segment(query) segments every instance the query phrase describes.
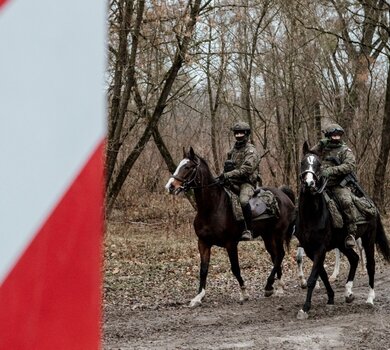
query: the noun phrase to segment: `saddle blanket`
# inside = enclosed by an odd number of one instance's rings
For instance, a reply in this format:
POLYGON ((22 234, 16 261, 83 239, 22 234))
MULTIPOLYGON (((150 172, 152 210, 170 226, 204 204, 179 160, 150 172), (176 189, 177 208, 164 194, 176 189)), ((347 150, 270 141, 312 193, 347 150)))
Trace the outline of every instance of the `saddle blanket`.
MULTIPOLYGON (((251 198, 249 202, 251 207, 252 213, 252 220, 259 220, 271 217, 279 217, 279 208, 278 203, 274 195, 271 191, 258 188, 260 189, 256 189, 254 197, 251 198)), ((239 221, 244 219, 238 195, 226 188, 225 189, 231 200, 232 207, 235 218, 239 221)))

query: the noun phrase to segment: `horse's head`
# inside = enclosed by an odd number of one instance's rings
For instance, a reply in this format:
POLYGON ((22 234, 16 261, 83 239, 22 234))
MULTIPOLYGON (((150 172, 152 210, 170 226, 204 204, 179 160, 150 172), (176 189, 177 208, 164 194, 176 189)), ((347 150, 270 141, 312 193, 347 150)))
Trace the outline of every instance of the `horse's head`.
POLYGON ((195 180, 195 179, 200 162, 199 158, 195 153, 191 146, 187 153, 183 148, 183 157, 175 171, 165 186, 166 189, 171 193, 177 195, 183 191, 189 190, 191 185, 195 180))
POLYGON ((318 155, 311 151, 310 151, 308 143, 305 140, 303 147, 303 157, 301 161, 300 170, 300 177, 301 185, 303 186, 303 190, 308 190, 313 192, 317 192, 319 191, 321 180, 322 182, 321 175, 321 163, 320 159, 318 155))

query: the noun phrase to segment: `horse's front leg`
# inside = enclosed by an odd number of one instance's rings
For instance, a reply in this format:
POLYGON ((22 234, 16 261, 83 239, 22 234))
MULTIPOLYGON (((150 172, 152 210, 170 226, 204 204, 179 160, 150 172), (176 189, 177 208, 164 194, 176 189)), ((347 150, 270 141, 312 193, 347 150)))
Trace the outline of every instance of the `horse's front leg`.
POLYGON ((231 266, 231 270, 232 272, 236 278, 240 286, 240 301, 241 303, 249 299, 249 296, 246 290, 245 284, 241 276, 238 255, 237 242, 229 242, 227 246, 226 247, 228 254, 231 266))
POLYGON ((198 248, 200 256, 201 261, 200 266, 200 277, 198 293, 191 301, 189 307, 195 307, 200 305, 205 294, 205 290, 208 271, 209 265, 210 260, 211 246, 207 244, 199 238, 198 243, 198 248))
POLYGON ((319 274, 322 280, 327 291, 328 299, 327 305, 334 305, 334 292, 332 288, 326 271, 323 265, 319 269, 319 274))
POLYGON ((312 296, 321 268, 323 269, 323 265, 325 258, 326 252, 324 248, 323 250, 316 252, 313 260, 313 264, 311 272, 307 282, 307 291, 306 300, 304 304, 302 309, 298 311, 297 318, 300 319, 308 319, 308 313, 311 308, 311 302, 312 296))

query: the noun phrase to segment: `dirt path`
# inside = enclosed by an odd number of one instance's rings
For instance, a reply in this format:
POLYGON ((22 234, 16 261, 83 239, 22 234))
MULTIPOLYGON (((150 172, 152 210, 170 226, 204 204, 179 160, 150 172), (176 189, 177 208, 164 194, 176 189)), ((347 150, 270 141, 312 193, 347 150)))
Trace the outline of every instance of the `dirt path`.
POLYGON ((254 296, 247 302, 242 305, 233 301, 231 296, 207 299, 207 295, 201 307, 192 310, 183 305, 178 305, 150 310, 132 310, 128 308, 109 307, 105 312, 104 337, 104 350, 123 349, 290 349, 390 349, 390 273, 385 269, 377 274, 375 290, 376 294, 375 304, 372 308, 365 303, 368 291, 366 276, 356 276, 354 290, 356 298, 352 304, 345 304, 343 282, 335 282, 335 306, 326 307, 326 293, 323 287, 315 291, 313 298, 313 306, 308 320, 300 321, 296 319, 297 311, 301 308, 305 298, 305 291, 298 288, 293 281, 288 282, 284 295, 280 297, 273 296, 269 298, 254 296))

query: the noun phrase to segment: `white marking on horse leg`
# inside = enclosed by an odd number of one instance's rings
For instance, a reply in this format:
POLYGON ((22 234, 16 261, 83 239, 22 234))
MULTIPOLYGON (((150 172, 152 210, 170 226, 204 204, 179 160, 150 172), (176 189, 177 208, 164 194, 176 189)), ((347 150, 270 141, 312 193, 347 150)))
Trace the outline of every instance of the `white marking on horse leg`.
POLYGON ((281 279, 275 281, 277 282, 275 283, 276 287, 275 295, 278 296, 280 296, 284 294, 284 290, 285 284, 283 280, 281 279))
POLYGON ((201 305, 203 297, 205 296, 205 289, 201 289, 203 290, 198 294, 197 293, 196 297, 191 300, 189 307, 193 308, 194 307, 201 305))
POLYGON ((368 299, 367 297, 366 303, 373 305, 374 303, 375 295, 375 291, 370 286, 369 290, 368 299))
POLYGON ((346 283, 345 295, 346 301, 347 303, 351 303, 354 299, 354 295, 352 291, 353 283, 353 281, 350 281, 346 283))
POLYGON ((340 253, 339 249, 336 248, 334 251, 335 251, 335 266, 332 274, 329 278, 330 283, 331 282, 334 282, 339 279, 338 278, 340 269, 340 253))
POLYGON ((301 309, 302 310, 299 310, 297 315, 297 319, 302 320, 303 320, 308 318, 308 314, 309 313, 305 312, 301 309))
POLYGON ((249 299, 249 295, 247 291, 245 286, 243 286, 242 288, 241 286, 240 293, 240 300, 239 298, 240 302, 248 301, 247 300, 249 299))
POLYGON ((352 293, 353 295, 352 289, 353 285, 353 281, 350 281, 346 283, 345 288, 345 296, 347 297, 351 295, 352 293))

